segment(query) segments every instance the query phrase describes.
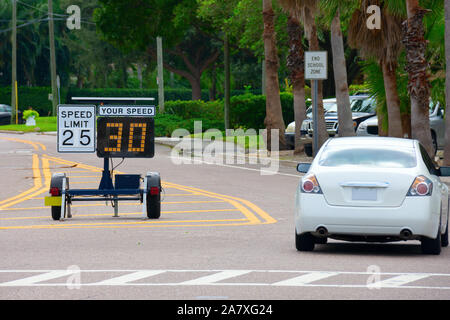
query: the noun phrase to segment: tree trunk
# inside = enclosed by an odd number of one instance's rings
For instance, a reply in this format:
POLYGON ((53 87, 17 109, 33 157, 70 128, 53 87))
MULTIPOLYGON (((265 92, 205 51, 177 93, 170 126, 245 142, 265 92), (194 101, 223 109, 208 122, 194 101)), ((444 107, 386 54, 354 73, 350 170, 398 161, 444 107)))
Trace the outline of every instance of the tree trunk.
POLYGON ((286 150, 285 135, 284 137, 285 125, 282 115, 282 110, 279 92, 279 86, 278 71, 279 63, 276 42, 276 36, 274 26, 274 13, 271 0, 263 0, 263 9, 264 31, 263 35, 264 41, 265 58, 266 66, 266 113, 265 124, 267 131, 267 149, 270 151, 277 151, 272 149, 271 130, 279 129, 279 150, 286 150))
POLYGON ((340 14, 338 9, 332 22, 331 29, 331 40, 333 59, 334 79, 335 77, 336 96, 338 108, 337 109, 338 114, 339 136, 342 137, 355 136, 356 134, 353 125, 352 113, 350 105, 349 91, 348 86, 347 73, 344 48, 340 20, 340 14))
POLYGON ((427 42, 424 38, 423 17, 429 10, 425 10, 420 7, 418 0, 406 0, 408 17, 408 20, 404 22, 403 27, 404 38, 403 42, 406 48, 406 57, 407 61, 406 70, 409 76, 408 91, 410 95, 411 103, 411 118, 412 138, 418 140, 426 149, 431 158, 434 158, 434 150, 432 142, 430 127, 429 116, 430 82, 429 84, 428 73, 429 65, 425 58, 427 42))
POLYGON ((380 61, 383 74, 385 91, 387 107, 388 123, 388 135, 392 137, 396 137, 400 138, 403 137, 402 120, 400 110, 400 100, 398 95, 396 77, 396 68, 393 66, 388 66, 385 61, 380 61))
POLYGON ((446 68, 446 104, 445 129, 446 127, 445 136, 444 166, 450 166, 450 2, 445 0, 445 46, 446 68))
POLYGON ((295 148, 294 153, 297 154, 304 152, 304 146, 301 139, 301 125, 306 118, 305 84, 304 65, 304 51, 302 45, 302 37, 303 31, 299 22, 291 16, 288 20, 289 52, 287 59, 287 66, 289 71, 293 89, 293 101, 295 124, 295 148))
POLYGON ((187 77, 187 78, 191 85, 192 91, 192 100, 201 100, 202 96, 201 85, 200 77, 191 76, 187 77))

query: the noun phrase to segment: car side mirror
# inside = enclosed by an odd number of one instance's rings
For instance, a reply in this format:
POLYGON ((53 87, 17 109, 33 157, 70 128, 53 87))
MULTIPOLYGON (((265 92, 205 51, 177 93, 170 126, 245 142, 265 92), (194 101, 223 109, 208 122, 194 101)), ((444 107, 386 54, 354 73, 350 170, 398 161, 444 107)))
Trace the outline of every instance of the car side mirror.
POLYGON ((311 163, 299 163, 297 166, 297 171, 301 173, 307 173, 309 170, 311 166, 311 163))
POLYGON ((446 166, 443 166, 438 169, 439 176, 448 177, 450 176, 450 167, 446 166))

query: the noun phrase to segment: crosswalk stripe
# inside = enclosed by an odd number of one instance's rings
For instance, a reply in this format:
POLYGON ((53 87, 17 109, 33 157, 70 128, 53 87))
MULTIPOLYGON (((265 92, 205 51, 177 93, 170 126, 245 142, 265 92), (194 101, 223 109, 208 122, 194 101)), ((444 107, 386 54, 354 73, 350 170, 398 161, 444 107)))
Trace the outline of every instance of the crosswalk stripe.
POLYGON ((393 277, 388 279, 367 284, 369 288, 370 287, 398 287, 414 281, 420 280, 429 277, 429 275, 425 274, 403 274, 405 275, 401 275, 393 277))
POLYGON ((332 272, 313 272, 289 279, 277 282, 272 284, 274 286, 299 286, 304 285, 320 280, 336 275, 338 275, 338 273, 332 272))
POLYGON ((180 285, 204 285, 213 284, 217 282, 242 275, 247 274, 251 272, 250 270, 225 270, 227 271, 222 271, 214 274, 202 277, 187 281, 179 283, 177 284, 180 285))
POLYGON ((35 284, 39 282, 50 280, 61 277, 70 275, 70 274, 74 273, 68 270, 56 270, 33 276, 28 277, 21 279, 7 282, 3 283, 0 283, 0 286, 26 286, 35 284))
POLYGON ((128 283, 134 281, 164 273, 167 271, 159 270, 151 270, 149 271, 139 271, 113 278, 90 284, 93 285, 123 285, 128 283))

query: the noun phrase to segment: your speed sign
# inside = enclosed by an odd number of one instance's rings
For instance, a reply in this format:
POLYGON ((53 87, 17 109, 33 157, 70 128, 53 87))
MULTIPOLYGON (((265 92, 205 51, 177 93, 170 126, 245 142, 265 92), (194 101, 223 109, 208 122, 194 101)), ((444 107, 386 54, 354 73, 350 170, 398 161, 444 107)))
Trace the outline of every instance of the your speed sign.
POLYGON ((96 138, 95 140, 96 129, 95 125, 96 121, 96 105, 59 105, 58 108, 58 152, 63 153, 94 153, 96 150, 96 138))

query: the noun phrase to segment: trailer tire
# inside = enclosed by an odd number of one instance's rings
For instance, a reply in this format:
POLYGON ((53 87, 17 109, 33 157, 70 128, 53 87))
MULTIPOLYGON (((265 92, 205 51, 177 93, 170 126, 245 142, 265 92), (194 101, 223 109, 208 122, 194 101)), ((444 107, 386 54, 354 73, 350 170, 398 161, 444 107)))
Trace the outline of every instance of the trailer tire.
POLYGON ((146 201, 147 203, 147 217, 150 219, 158 219, 160 218, 161 210, 161 194, 159 193, 156 195, 150 195, 148 192, 146 201))

